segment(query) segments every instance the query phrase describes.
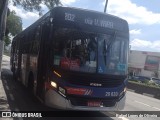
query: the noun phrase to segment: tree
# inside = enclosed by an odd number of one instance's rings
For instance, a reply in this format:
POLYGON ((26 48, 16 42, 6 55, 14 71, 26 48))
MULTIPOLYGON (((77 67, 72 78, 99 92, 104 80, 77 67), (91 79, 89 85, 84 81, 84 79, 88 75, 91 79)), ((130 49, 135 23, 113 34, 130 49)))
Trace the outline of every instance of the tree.
POLYGON ((61 0, 12 0, 15 6, 22 6, 23 9, 27 11, 31 11, 32 12, 34 10, 38 11, 40 16, 41 15, 42 15, 41 3, 42 4, 43 4, 47 6, 49 10, 50 9, 51 9, 55 7, 56 6, 62 5, 60 1, 61 0))
POLYGON ((5 41, 4 45, 7 46, 11 43, 11 38, 10 40, 11 36, 14 36, 22 31, 22 19, 18 16, 16 15, 15 11, 11 11, 8 17, 7 18, 6 28, 8 28, 5 30, 9 32, 6 32, 6 36, 4 38, 4 43, 5 41))
POLYGON ((11 42, 11 37, 7 35, 7 36, 4 37, 4 46, 8 46, 11 42))
POLYGON ((16 15, 15 11, 11 11, 13 12, 10 12, 10 14, 7 19, 7 25, 6 26, 9 31, 9 34, 10 32, 12 36, 14 36, 20 32, 22 31, 22 19, 18 16, 16 15))

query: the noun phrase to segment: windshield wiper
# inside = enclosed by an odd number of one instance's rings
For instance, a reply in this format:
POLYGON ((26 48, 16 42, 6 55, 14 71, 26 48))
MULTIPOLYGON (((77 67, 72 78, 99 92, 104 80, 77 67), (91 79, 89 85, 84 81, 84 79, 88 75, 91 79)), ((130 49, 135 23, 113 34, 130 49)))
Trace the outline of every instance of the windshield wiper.
POLYGON ((106 40, 104 38, 104 44, 103 49, 103 53, 105 64, 106 66, 106 55, 107 49, 106 40))
POLYGON ((114 42, 116 38, 116 32, 117 34, 116 30, 115 32, 112 39, 108 41, 107 46, 106 50, 107 48, 106 52, 108 52, 110 48, 110 47, 114 42))
POLYGON ((107 61, 106 58, 106 53, 108 53, 112 44, 113 44, 116 38, 116 30, 115 32, 112 39, 110 40, 108 40, 107 44, 105 39, 104 38, 104 43, 103 52, 105 64, 105 66, 107 61))

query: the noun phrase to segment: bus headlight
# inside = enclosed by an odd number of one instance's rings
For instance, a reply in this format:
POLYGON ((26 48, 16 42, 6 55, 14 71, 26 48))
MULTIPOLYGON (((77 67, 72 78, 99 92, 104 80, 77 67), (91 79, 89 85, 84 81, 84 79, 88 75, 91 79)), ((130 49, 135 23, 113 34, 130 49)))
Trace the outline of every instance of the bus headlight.
POLYGON ((123 91, 125 93, 127 89, 126 86, 123 91))
POLYGON ((127 88, 125 87, 121 92, 119 95, 120 96, 124 95, 122 94, 125 93, 127 88))
POLYGON ((66 95, 66 93, 65 89, 61 87, 59 87, 59 92, 62 96, 66 97, 65 93, 66 95))
POLYGON ((57 84, 55 82, 51 81, 51 86, 55 88, 57 88, 57 84))

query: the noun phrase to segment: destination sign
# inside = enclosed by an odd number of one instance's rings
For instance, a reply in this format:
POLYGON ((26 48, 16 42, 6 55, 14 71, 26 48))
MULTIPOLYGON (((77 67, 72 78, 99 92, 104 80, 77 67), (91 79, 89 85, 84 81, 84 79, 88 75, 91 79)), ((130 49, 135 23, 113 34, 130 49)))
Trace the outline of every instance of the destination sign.
MULTIPOLYGON (((106 28, 113 28, 114 26, 113 22, 107 20, 95 18, 85 18, 83 19, 84 23, 85 24, 93 26, 101 27, 106 28)), ((67 13, 65 13, 65 19, 64 17, 65 21, 68 21, 75 22, 76 16, 75 14, 67 13)))
POLYGON ((113 28, 113 22, 112 22, 105 20, 95 19, 87 18, 84 20, 85 24, 92 25, 100 27, 113 28))

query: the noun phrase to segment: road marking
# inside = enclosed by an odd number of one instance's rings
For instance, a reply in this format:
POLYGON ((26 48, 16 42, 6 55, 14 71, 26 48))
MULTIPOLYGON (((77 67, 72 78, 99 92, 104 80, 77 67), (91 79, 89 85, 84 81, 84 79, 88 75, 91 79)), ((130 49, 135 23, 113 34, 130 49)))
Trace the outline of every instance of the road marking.
POLYGON ((154 95, 146 93, 143 93, 143 95, 151 97, 154 97, 154 95))
POLYGON ((160 110, 160 108, 155 107, 151 107, 158 110, 160 110))
POLYGON ((123 120, 130 120, 128 118, 122 117, 117 117, 123 120))
POLYGON ((134 101, 136 102, 144 105, 149 107, 153 107, 149 105, 138 101, 134 101))
POLYGON ((138 101, 134 101, 136 102, 144 105, 155 109, 160 110, 160 108, 159 108, 152 106, 149 105, 138 101))
POLYGON ((14 96, 11 94, 9 94, 11 100, 14 101, 14 96))
POLYGON ((7 86, 6 84, 6 89, 9 90, 8 84, 7 86))

